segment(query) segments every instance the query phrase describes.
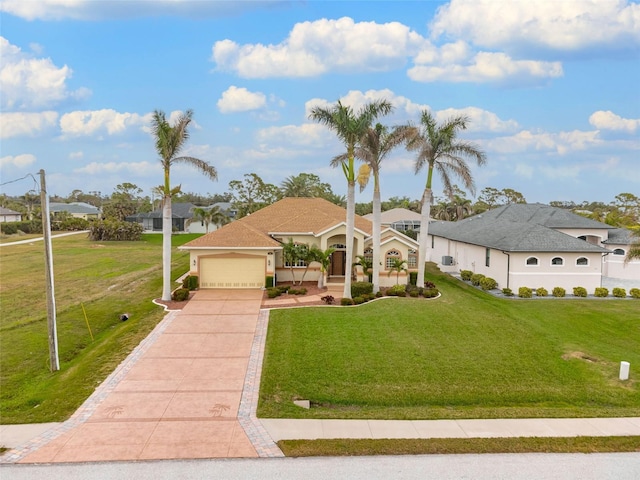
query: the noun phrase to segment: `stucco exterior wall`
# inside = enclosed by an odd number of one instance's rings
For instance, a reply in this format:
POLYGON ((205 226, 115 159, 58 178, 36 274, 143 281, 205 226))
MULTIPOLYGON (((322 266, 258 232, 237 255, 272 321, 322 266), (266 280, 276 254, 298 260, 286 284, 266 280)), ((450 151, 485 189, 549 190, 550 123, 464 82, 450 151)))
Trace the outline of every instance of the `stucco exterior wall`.
POLYGON ((602 258, 600 253, 576 253, 572 252, 552 253, 512 253, 510 263, 511 274, 509 287, 515 292, 522 286, 533 288, 543 287, 550 291, 556 287, 563 287, 570 295, 574 287, 583 286, 591 295, 596 287, 601 287, 602 258), (526 260, 531 257, 538 257, 538 265, 527 265, 526 260), (552 265, 551 260, 556 257, 561 257, 564 261, 563 265, 552 265), (588 259, 588 265, 576 265, 577 259, 583 257, 588 259))

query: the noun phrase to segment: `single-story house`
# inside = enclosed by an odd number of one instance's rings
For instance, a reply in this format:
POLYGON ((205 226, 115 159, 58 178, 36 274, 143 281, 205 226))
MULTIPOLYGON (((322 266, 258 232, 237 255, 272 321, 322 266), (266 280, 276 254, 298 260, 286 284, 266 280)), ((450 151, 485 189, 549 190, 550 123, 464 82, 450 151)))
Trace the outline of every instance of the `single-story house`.
POLYGON ((509 288, 516 291, 522 286, 533 288, 543 287, 550 291, 555 287, 562 287, 569 291, 578 286, 584 287, 591 293, 602 284, 602 276, 624 279, 640 279, 640 261, 623 262, 632 240, 623 231, 562 209, 540 204, 512 204, 497 208, 457 222, 432 222, 429 227, 429 259, 437 263, 443 271, 469 270, 496 279, 500 288, 509 288))
POLYGON ((22 214, 20 213, 4 207, 0 207, 0 223, 7 222, 20 222, 22 219, 22 214))
MULTIPOLYGON (((231 223, 178 248, 190 252, 190 274, 199 276, 200 288, 257 288, 266 286, 266 276, 273 276, 277 282, 291 282, 291 267, 285 263, 282 255, 283 245, 291 239, 296 243, 314 245, 323 250, 334 248, 329 269, 325 274, 328 281, 343 282, 346 275, 353 274, 357 280, 364 280, 365 276, 360 267, 354 268, 346 264, 346 209, 320 198, 286 198, 231 223)), ((407 260, 409 266, 416 265, 417 255, 417 243, 410 238, 390 228, 384 228, 381 235, 382 254, 381 285, 392 285, 396 283, 396 275, 387 275, 393 258, 407 260)), ((354 261, 357 255, 367 256, 372 255, 371 246, 372 223, 356 215, 354 233, 354 261)), ((319 263, 311 262, 304 281, 317 281, 321 273, 319 263)), ((295 280, 299 281, 307 266, 302 263, 293 266, 295 280)), ((406 273, 399 282, 406 283, 406 273)))
MULTIPOLYGON (((194 218, 193 210, 198 207, 191 203, 172 203, 172 223, 173 231, 177 232, 196 233, 206 233, 206 224, 202 221, 194 218)), ((158 209, 151 212, 143 213, 139 213, 126 217, 125 220, 131 222, 140 223, 145 231, 153 231, 158 232, 162 231, 162 210, 158 209)), ((229 203, 221 202, 207 207, 199 207, 207 210, 216 206, 228 216, 233 219, 236 213, 231 207, 229 203)), ((209 224, 209 231, 217 229, 217 225, 209 224)))
POLYGON ((70 214, 73 218, 81 218, 86 220, 95 219, 99 219, 101 216, 101 212, 99 208, 84 202, 74 202, 68 203, 50 202, 49 209, 54 216, 59 215, 63 212, 70 214))

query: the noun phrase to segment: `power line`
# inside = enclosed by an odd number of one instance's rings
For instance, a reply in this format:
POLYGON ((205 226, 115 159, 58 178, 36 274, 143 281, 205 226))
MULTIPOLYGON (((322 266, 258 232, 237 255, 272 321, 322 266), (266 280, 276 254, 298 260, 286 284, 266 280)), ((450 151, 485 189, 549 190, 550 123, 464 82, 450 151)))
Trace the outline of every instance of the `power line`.
POLYGON ((33 174, 29 173, 24 176, 20 178, 1 183, 0 182, 0 187, 13 183, 15 183, 25 179, 29 177, 34 181, 34 188, 31 190, 37 190, 39 185, 37 180, 34 176, 33 174))

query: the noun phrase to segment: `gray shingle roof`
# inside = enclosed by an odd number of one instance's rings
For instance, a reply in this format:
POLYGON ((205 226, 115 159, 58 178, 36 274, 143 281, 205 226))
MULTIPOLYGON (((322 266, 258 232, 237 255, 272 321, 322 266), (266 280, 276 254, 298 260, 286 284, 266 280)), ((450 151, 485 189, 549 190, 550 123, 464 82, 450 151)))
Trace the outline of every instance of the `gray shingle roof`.
POLYGON ((631 231, 627 229, 616 228, 609 231, 608 239, 602 242, 608 244, 624 245, 628 245, 632 243, 631 231))
POLYGON ((528 205, 521 204, 504 206, 457 222, 435 222, 430 224, 428 233, 462 242, 512 252, 595 252, 604 253, 609 250, 555 230, 553 228, 595 228, 610 229, 610 226, 566 212, 556 208, 539 204, 528 205))
POLYGON ((51 212, 61 212, 65 211, 74 214, 90 214, 95 215, 100 213, 100 209, 92 205, 83 202, 61 203, 52 202, 49 206, 51 212))

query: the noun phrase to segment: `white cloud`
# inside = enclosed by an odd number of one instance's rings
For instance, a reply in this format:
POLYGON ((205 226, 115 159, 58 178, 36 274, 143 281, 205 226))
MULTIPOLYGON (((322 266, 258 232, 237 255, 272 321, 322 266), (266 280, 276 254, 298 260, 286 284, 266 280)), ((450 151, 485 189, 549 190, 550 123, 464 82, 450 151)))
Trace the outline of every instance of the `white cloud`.
POLYGON ((36 157, 31 154, 20 154, 22 155, 13 156, 11 155, 0 158, 0 166, 5 167, 10 166, 19 168, 23 168, 31 165, 36 162, 36 157))
POLYGON ((28 136, 34 136, 47 129, 55 126, 58 118, 57 112, 51 111, 37 113, 3 112, 0 116, 0 138, 8 138, 25 135, 28 136))
POLYGON ((598 131, 580 131, 576 130, 568 132, 550 133, 534 133, 527 130, 523 130, 512 136, 499 137, 494 139, 484 141, 487 150, 503 154, 542 152, 556 153, 563 155, 573 151, 578 151, 602 144, 602 140, 598 139, 598 131))
POLYGON ((29 109, 47 107, 56 105, 68 99, 79 99, 86 98, 91 92, 84 87, 74 91, 67 90, 67 81, 72 77, 72 71, 68 66, 58 67, 48 58, 34 58, 9 42, 6 38, 0 36, 0 56, 2 60, 0 68, 0 89, 3 93, 0 99, 0 107, 4 110, 29 109))
POLYGON ((95 0, 3 0, 0 4, 0 11, 5 12, 29 20, 62 20, 68 18, 78 20, 92 20, 122 18, 134 18, 144 16, 182 16, 195 18, 210 17, 221 17, 238 14, 244 11, 273 6, 280 3, 286 4, 288 2, 277 2, 272 0, 254 1, 205 1, 183 0, 142 0, 112 1, 108 2, 95 0))
POLYGON ((475 107, 467 107, 460 109, 447 109, 436 112, 435 116, 438 122, 442 122, 451 117, 461 115, 466 116, 470 119, 467 125, 467 130, 471 132, 478 131, 501 132, 515 132, 519 127, 518 121, 512 120, 501 120, 495 113, 475 107))
POLYGON ((76 159, 80 159, 84 157, 84 152, 80 151, 75 151, 77 152, 71 152, 69 155, 69 159, 75 160, 76 159))
POLYGON ((414 55, 426 41, 423 37, 399 22, 380 24, 373 22, 356 22, 347 16, 336 20, 322 19, 318 21, 297 23, 284 41, 276 45, 249 44, 241 45, 227 39, 214 43, 212 50, 212 58, 220 70, 233 71, 243 78, 293 77, 305 77, 316 76, 329 71, 340 72, 387 71, 403 66, 408 56, 414 55))
POLYGON ((217 105, 221 113, 243 112, 247 111, 260 109, 266 106, 266 96, 260 92, 251 92, 243 87, 230 86, 227 90, 223 92, 221 98, 218 100, 217 105))
POLYGON ((99 162, 93 162, 74 170, 75 173, 81 173, 91 175, 97 175, 119 173, 128 173, 143 176, 147 176, 150 171, 157 170, 159 169, 159 164, 144 161, 142 162, 107 162, 103 163, 99 162))
POLYGON ((597 129, 606 130, 625 131, 631 133, 635 132, 640 126, 640 119, 625 119, 610 111, 595 111, 589 118, 589 123, 597 129))
POLYGON ((325 127, 321 125, 313 123, 306 123, 298 126, 294 125, 289 125, 278 127, 272 127, 261 129, 256 132, 256 140, 259 144, 266 145, 283 144, 318 148, 322 148, 337 141, 334 134, 325 127))
POLYGON ((505 53, 493 52, 478 52, 466 62, 459 63, 462 59, 456 57, 456 63, 417 64, 408 70, 407 74, 412 80, 422 82, 434 82, 439 81, 444 82, 509 83, 517 82, 524 84, 551 78, 561 77, 563 73, 562 63, 558 62, 551 62, 532 60, 515 60, 505 53))
POLYGON ((568 1, 529 0, 523 1, 460 0, 453 0, 439 8, 431 25, 431 31, 434 37, 444 36, 468 40, 479 47, 503 49, 507 51, 537 48, 569 52, 595 48, 627 49, 640 45, 640 5, 626 0, 590 0, 568 1))
POLYGON ((77 136, 86 136, 106 133, 109 135, 119 134, 130 128, 141 127, 146 126, 150 120, 150 115, 141 115, 133 113, 120 113, 110 109, 103 109, 95 111, 76 111, 69 113, 63 115, 60 120, 60 126, 64 137, 77 136))

